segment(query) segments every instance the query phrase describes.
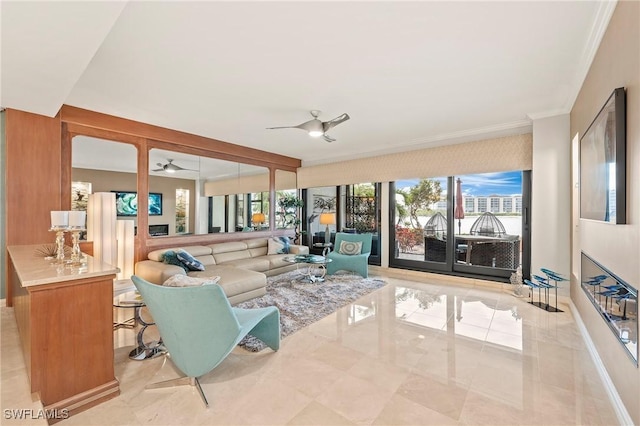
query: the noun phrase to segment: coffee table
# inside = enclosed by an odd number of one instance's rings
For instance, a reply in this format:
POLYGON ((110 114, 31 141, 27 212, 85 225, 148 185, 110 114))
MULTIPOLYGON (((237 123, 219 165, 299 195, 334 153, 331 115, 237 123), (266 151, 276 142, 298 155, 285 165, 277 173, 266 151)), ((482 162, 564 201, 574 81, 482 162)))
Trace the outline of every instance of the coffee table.
POLYGON ((117 295, 114 299, 113 306, 117 308, 134 308, 134 316, 126 321, 120 322, 114 322, 114 330, 122 327, 129 328, 133 328, 140 324, 141 326, 137 334, 137 347, 130 351, 129 358, 133 360, 143 360, 152 358, 167 353, 166 349, 162 343, 162 340, 145 343, 143 338, 144 333, 148 326, 156 324, 152 322, 145 321, 141 314, 142 308, 146 306, 140 295, 136 290, 117 295))
POLYGON ((326 264, 331 262, 332 260, 323 256, 308 254, 303 255, 298 255, 285 257, 283 261, 296 264, 298 268, 302 265, 306 265, 307 269, 304 273, 304 280, 311 283, 322 282, 325 280, 326 270, 326 264))

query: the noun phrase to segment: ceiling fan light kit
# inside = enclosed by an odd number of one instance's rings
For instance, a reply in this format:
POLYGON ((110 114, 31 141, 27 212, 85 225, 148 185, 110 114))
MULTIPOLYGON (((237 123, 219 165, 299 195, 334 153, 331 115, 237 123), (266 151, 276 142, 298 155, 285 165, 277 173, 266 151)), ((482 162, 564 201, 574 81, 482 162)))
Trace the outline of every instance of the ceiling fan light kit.
POLYGON ((266 129, 274 129, 297 128, 306 131, 312 137, 324 137, 325 141, 332 142, 337 140, 327 135, 328 130, 349 119, 349 115, 345 113, 331 120, 324 122, 321 121, 317 118, 320 113, 320 110, 311 110, 310 113, 312 115, 313 119, 296 126, 271 127, 266 129))

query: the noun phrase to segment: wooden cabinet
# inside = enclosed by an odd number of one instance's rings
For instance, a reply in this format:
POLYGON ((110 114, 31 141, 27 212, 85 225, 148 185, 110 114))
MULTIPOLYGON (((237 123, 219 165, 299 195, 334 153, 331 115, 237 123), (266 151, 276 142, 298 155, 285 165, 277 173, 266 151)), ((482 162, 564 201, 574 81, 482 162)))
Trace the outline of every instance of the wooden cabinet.
POLYGON ((67 409, 70 415, 119 395, 119 385, 114 373, 114 355, 112 321, 113 282, 117 268, 89 257, 86 265, 81 268, 58 265, 34 255, 37 246, 9 246, 8 275, 14 309, 32 392, 38 394, 45 409, 58 410, 67 409))

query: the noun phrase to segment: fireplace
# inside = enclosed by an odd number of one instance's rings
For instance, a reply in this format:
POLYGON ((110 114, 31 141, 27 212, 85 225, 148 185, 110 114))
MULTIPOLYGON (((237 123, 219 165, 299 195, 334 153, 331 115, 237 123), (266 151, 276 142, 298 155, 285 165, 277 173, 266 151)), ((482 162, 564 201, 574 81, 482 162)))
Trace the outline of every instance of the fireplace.
POLYGON ((582 251, 581 262, 581 286, 596 309, 634 361, 638 366, 638 321, 637 317, 638 309, 637 303, 638 297, 637 289, 630 285, 582 251))
POLYGON ((169 235, 169 225, 167 224, 159 224, 155 225, 149 225, 149 234, 152 236, 165 236, 169 235))

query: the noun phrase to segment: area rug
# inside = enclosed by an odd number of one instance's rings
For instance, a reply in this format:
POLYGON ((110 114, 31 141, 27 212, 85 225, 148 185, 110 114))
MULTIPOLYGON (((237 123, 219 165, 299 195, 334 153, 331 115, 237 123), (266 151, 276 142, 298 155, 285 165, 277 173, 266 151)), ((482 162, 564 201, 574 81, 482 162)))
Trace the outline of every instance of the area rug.
MULTIPOLYGON (((357 275, 342 273, 327 276, 324 282, 309 283, 300 280, 303 271, 293 271, 267 278, 267 295, 240 303, 236 307, 245 308, 256 308, 270 306, 276 306, 280 310, 281 336, 283 338, 306 326, 323 318, 362 296, 384 286, 385 282, 378 278, 363 278, 357 275)), ((267 346, 259 340, 251 336, 247 336, 238 344, 249 351, 256 352, 263 349, 267 346)))

